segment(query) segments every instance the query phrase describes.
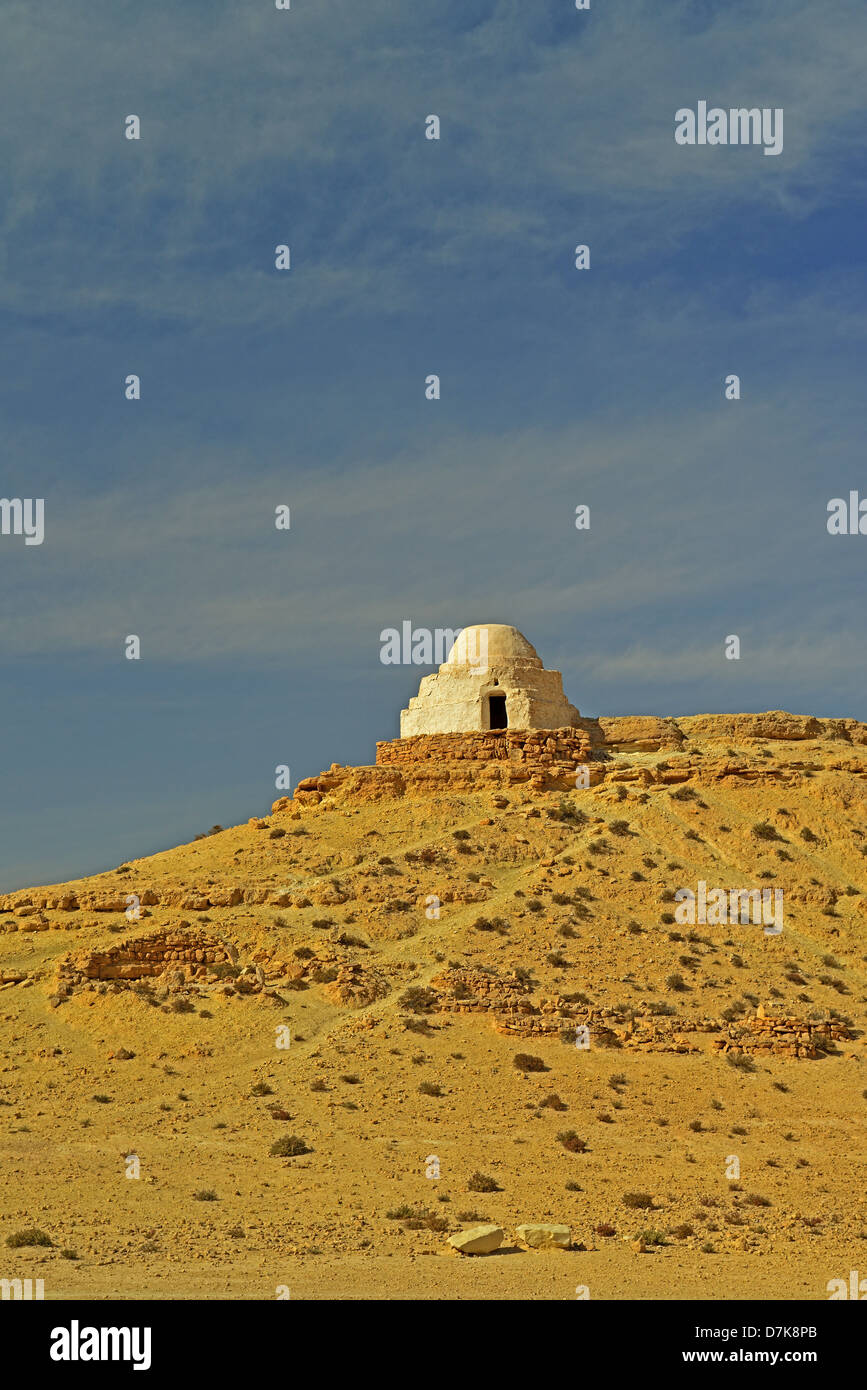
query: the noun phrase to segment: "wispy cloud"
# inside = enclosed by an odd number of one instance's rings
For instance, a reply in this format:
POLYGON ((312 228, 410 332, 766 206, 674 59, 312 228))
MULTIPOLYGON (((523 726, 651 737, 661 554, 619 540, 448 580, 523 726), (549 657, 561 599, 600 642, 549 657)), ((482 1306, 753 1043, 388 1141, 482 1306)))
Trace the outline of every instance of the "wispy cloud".
POLYGON ((338 0, 288 12, 237 3, 145 6, 95 0, 86 9, 57 11, 49 24, 33 5, 10 3, 4 16, 6 77, 0 103, 0 149, 9 189, 2 218, 5 265, 0 300, 17 311, 73 315, 115 307, 173 321, 275 324, 306 313, 405 310, 423 305, 428 277, 439 268, 558 254, 576 224, 603 230, 613 261, 623 263, 675 246, 712 217, 780 212, 798 217, 840 195, 840 169, 863 130, 860 54, 867 36, 867 14, 858 0, 841 0, 830 15, 808 0, 787 7, 784 19, 775 0, 706 8, 707 23, 696 25, 693 4, 633 0, 612 10, 536 20, 521 6, 499 2, 470 6, 471 20, 451 4, 401 10, 390 0, 351 6, 338 0), (728 103, 786 107, 785 158, 770 162, 747 150, 688 151, 673 145, 673 111, 701 96, 728 103), (290 239, 298 265, 289 288, 273 271, 273 246, 290 239), (428 111, 441 115, 444 135, 438 146, 421 138, 428 111), (144 122, 141 142, 123 139, 123 118, 133 110, 144 122), (216 271, 220 289, 202 301, 216 271))
MULTIPOLYGON (((452 437, 381 460, 360 457, 350 474, 308 471, 291 479, 278 469, 244 473, 244 455, 225 448, 215 460, 219 478, 206 486, 165 489, 133 479, 100 495, 81 499, 61 490, 47 503, 47 542, 23 557, 6 546, 2 554, 11 601, 0 615, 0 641, 8 654, 115 654, 124 635, 135 631, 152 660, 207 662, 240 658, 268 663, 292 654, 324 664, 375 651, 379 630, 407 616, 435 627, 495 618, 506 607, 534 631, 583 630, 598 652, 616 624, 617 641, 635 649, 631 632, 652 623, 663 644, 672 630, 749 620, 754 632, 788 631, 790 640, 821 631, 831 612, 845 609, 848 566, 858 559, 827 535, 824 495, 813 484, 808 407, 795 412, 782 400, 686 412, 674 423, 664 413, 612 428, 608 422, 452 437), (292 531, 276 531, 273 510, 283 502, 292 507, 292 531), (591 529, 577 533, 573 519, 578 502, 591 505, 591 529)), ((183 458, 169 473, 183 476, 183 458)))

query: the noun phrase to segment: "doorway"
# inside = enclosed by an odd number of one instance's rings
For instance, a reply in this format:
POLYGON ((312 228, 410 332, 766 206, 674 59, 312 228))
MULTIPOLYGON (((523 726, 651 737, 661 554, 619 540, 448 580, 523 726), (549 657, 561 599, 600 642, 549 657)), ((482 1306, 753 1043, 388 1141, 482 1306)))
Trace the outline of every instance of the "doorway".
POLYGON ((502 695, 490 695, 488 699, 489 709, 489 729, 504 729, 508 727, 508 721, 506 709, 506 697, 502 695))

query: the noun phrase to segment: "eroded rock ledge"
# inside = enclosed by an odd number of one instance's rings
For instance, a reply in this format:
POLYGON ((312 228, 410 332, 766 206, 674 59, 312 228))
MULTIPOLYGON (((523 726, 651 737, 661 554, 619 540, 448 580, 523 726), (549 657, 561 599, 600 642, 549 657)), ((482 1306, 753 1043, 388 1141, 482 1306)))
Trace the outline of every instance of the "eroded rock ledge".
MULTIPOLYGON (((577 727, 546 730, 499 730, 423 735, 377 743, 376 766, 344 767, 334 763, 328 771, 302 780, 295 791, 294 805, 316 805, 328 796, 338 801, 424 795, 442 789, 467 790, 525 785, 530 792, 575 790, 577 769, 583 769, 583 786, 594 786, 606 780, 669 784, 685 781, 699 772, 706 778, 740 777, 749 780, 779 779, 810 767, 809 762, 785 762, 778 757, 770 767, 750 758, 763 743, 776 742, 836 741, 849 755, 831 766, 843 770, 867 774, 867 761, 860 750, 867 747, 867 725, 852 719, 828 719, 771 711, 757 714, 703 715, 674 718, 631 716, 580 720, 577 727), (664 760, 652 764, 630 761, 631 754, 677 753, 676 765, 664 760), (706 745, 721 744, 718 755, 706 745)), ((285 811, 294 803, 287 797, 274 802, 273 812, 285 811)))

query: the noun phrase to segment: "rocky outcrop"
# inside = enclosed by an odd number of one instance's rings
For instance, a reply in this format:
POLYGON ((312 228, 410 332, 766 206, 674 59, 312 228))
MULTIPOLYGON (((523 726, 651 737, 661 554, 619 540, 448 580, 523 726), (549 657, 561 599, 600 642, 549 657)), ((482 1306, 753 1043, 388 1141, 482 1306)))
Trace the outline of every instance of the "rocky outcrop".
POLYGON ((620 752, 652 751, 681 748, 685 740, 685 734, 674 719, 651 716, 626 716, 608 718, 602 717, 595 721, 583 721, 595 744, 620 752))
POLYGON ((105 950, 90 953, 75 960, 69 958, 59 966, 59 974, 68 985, 94 981, 133 981, 162 975, 167 969, 182 970, 185 974, 205 975, 209 966, 237 961, 237 953, 232 945, 221 941, 211 934, 192 929, 168 928, 157 933, 127 940, 105 950))
POLYGON ((812 716, 793 715, 783 711, 769 711, 764 713, 723 715, 700 715, 678 718, 677 725, 691 740, 700 741, 724 740, 737 743, 746 740, 764 739, 781 740, 800 740, 820 738, 825 732, 825 724, 833 721, 822 721, 812 716))
MULTIPOLYGON (((810 768, 806 763, 764 765, 749 753, 749 745, 765 741, 841 740, 842 744, 867 746, 867 725, 851 719, 823 720, 776 710, 758 714, 701 715, 678 718, 639 716, 577 718, 575 726, 552 729, 506 729, 420 734, 377 743, 376 766, 342 767, 334 763, 328 771, 300 781, 293 799, 281 798, 271 808, 276 813, 329 801, 334 804, 365 800, 523 786, 528 792, 569 791, 606 782, 673 785, 699 775, 711 780, 735 777, 756 782, 783 780, 810 768), (702 744, 737 744, 747 752, 726 751, 727 756, 702 757, 702 744), (635 759, 636 754, 681 753, 678 763, 635 759)), ((867 774, 867 763, 856 756, 832 765, 838 770, 867 774)))

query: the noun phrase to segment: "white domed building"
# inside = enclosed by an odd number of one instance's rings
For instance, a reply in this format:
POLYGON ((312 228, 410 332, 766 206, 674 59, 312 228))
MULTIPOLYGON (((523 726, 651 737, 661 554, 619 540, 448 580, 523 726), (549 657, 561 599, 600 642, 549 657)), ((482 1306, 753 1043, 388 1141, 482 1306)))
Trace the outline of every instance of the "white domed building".
POLYGON ((462 629, 440 670, 421 679, 418 693, 401 713, 401 738, 421 735, 503 729, 554 729, 578 726, 580 711, 566 700, 560 672, 545 669, 534 648, 515 627, 497 624, 484 624, 462 629))

